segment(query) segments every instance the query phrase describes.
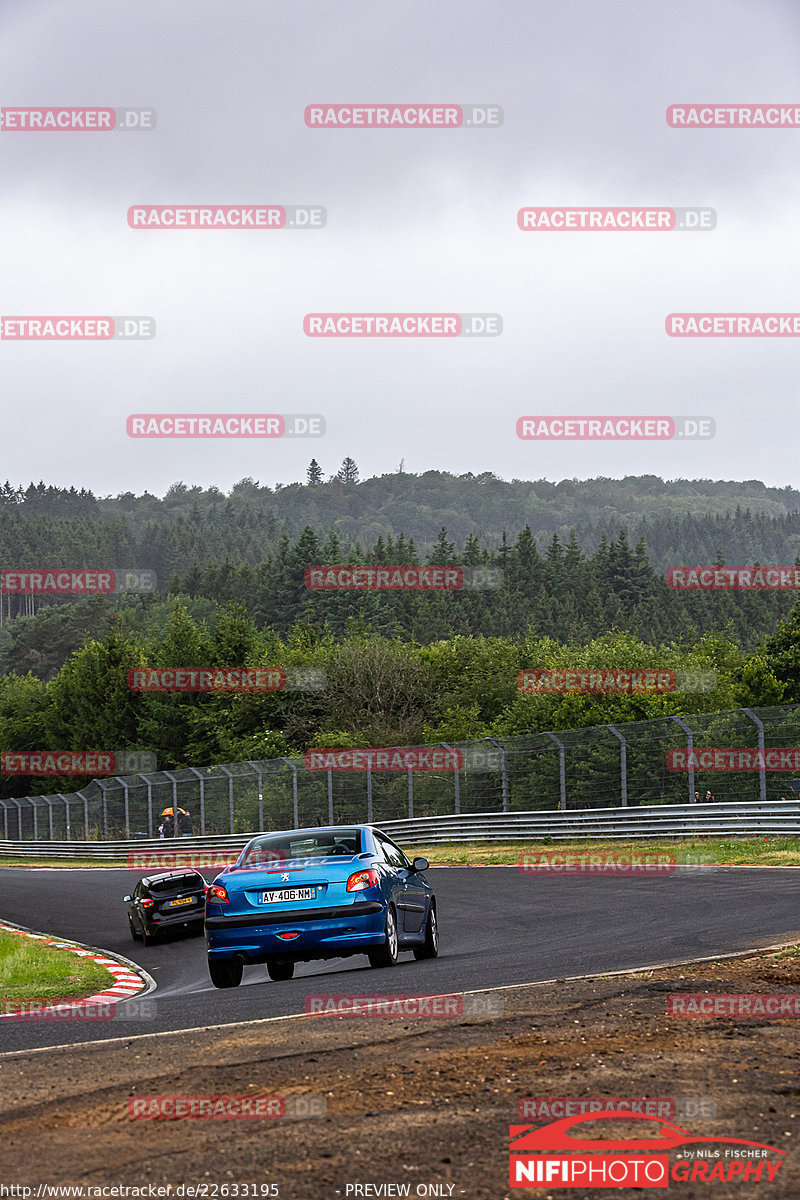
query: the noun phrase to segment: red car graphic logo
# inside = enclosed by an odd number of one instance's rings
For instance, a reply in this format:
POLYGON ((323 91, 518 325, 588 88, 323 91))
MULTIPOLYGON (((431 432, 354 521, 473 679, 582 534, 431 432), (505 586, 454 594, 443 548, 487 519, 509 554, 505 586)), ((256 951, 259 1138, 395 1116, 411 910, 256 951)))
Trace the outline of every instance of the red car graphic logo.
POLYGON ((530 1125, 510 1125, 510 1153, 515 1154, 526 1154, 530 1152, 551 1151, 582 1153, 590 1151, 663 1151, 693 1143, 733 1144, 759 1148, 785 1155, 782 1149, 745 1139, 717 1136, 697 1136, 678 1126, 651 1116, 620 1110, 612 1110, 591 1115, 581 1114, 565 1118, 538 1128, 530 1125), (662 1126, 658 1135, 642 1138, 629 1138, 618 1140, 593 1139, 580 1136, 570 1136, 569 1132, 574 1126, 607 1120, 632 1121, 644 1121, 662 1126))

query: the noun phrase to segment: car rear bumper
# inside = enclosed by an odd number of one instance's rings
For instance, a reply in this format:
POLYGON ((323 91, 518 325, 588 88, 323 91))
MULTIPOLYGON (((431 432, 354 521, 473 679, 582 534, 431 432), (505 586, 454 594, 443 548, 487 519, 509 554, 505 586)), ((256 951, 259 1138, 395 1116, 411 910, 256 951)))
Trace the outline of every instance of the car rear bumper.
POLYGON ((309 909, 231 917, 206 917, 206 940, 209 957, 221 959, 239 956, 253 962, 279 957, 286 960, 301 961, 365 952, 368 948, 382 944, 385 936, 385 904, 379 901, 364 901, 326 909, 309 909), (297 931, 298 937, 284 941, 279 934, 297 931))

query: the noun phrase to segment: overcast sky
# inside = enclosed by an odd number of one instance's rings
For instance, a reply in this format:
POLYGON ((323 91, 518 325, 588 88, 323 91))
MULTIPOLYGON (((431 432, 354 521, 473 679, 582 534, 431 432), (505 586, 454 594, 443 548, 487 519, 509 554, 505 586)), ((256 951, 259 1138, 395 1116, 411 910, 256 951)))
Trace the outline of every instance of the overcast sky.
POLYGON ((670 311, 800 311, 800 129, 677 130, 666 125, 666 106, 682 102, 800 102, 800 9, 794 0, 656 2, 652 0, 445 0, 383 5, 357 0, 134 0, 3 0, 0 16, 1 106, 146 106, 157 110, 157 129, 146 133, 0 132, 0 311, 4 315, 150 315, 158 325, 153 341, 89 344, 0 341, 2 396, 1 478, 90 487, 98 494, 165 490, 175 480, 229 488, 244 475, 272 484, 302 479, 312 455, 329 475, 351 454, 364 476, 395 470, 492 471, 505 478, 613 477, 647 472, 674 477, 745 479, 796 485, 798 339, 669 339, 663 322, 670 311), (516 418, 528 414, 709 415, 717 421, 714 440, 679 443, 530 443, 516 438, 516 418), (718 214, 717 230, 700 233, 522 233, 515 222, 520 206, 565 205, 711 206, 718 214), (322 413, 328 433, 319 440, 132 440, 125 419, 134 412, 322 413), (302 332, 306 312, 498 312, 505 332, 494 339, 311 339, 302 332), (303 120, 308 103, 440 102, 501 104, 505 123, 496 129, 309 130, 303 120), (131 230, 125 216, 131 204, 322 204, 329 220, 322 231, 131 230))

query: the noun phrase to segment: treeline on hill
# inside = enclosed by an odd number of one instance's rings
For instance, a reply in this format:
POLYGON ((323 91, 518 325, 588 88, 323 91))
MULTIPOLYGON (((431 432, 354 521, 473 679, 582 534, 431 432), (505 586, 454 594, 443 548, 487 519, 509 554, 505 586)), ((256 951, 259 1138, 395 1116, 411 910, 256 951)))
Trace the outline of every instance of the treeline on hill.
POLYGON ((0 486, 0 563, 18 566, 44 565, 142 567, 153 569, 164 583, 176 575, 184 576, 194 567, 230 560, 253 567, 275 556, 284 535, 294 542, 308 526, 322 539, 335 533, 346 555, 357 546, 372 547, 381 538, 413 540, 422 559, 432 552, 442 526, 457 547, 465 548, 472 536, 483 550, 498 551, 505 531, 510 541, 527 526, 542 553, 555 532, 565 545, 573 529, 583 553, 594 554, 603 535, 610 541, 624 528, 632 546, 644 536, 653 568, 660 574, 673 564, 710 562, 720 554, 732 566, 754 562, 788 564, 800 553, 800 493, 792 488, 770 488, 757 481, 663 480, 655 476, 630 476, 621 480, 505 481, 490 473, 454 475, 433 470, 419 475, 399 471, 359 482, 357 465, 350 458, 325 482, 321 468, 312 460, 306 482, 268 487, 246 477, 226 494, 214 487, 205 489, 176 482, 161 499, 148 493, 99 498, 87 491, 32 484, 27 487, 0 486))
MULTIPOLYGON (((460 741, 723 710, 740 706, 758 707, 800 701, 800 605, 756 653, 746 654, 731 640, 708 632, 692 643, 648 644, 627 632, 614 632, 585 643, 563 644, 532 632, 516 637, 454 636, 425 645, 376 633, 357 620, 346 636, 337 638, 316 623, 297 622, 286 636, 256 624, 240 604, 220 609, 204 600, 206 618, 178 599, 162 610, 157 630, 136 631, 117 613, 104 636, 87 642, 47 683, 33 673, 0 675, 0 748, 7 750, 76 749, 134 749, 154 751, 160 770, 299 754, 312 746, 378 746, 460 741), (716 673, 716 686, 709 692, 560 695, 526 694, 518 689, 518 672, 531 667, 600 667, 674 668, 716 673), (127 672, 147 666, 312 669, 325 680, 321 690, 276 691, 268 693, 168 693, 131 691, 127 672)), ((76 779, 30 779, 0 778, 2 797, 72 791, 87 781, 76 779)))
MULTIPOLYGON (((664 579, 653 571, 643 538, 632 549, 623 531, 610 541, 603 534, 595 554, 584 555, 574 530, 565 545, 556 532, 542 554, 527 526, 511 544, 503 533, 498 548, 489 551, 471 534, 459 553, 443 528, 424 560, 426 564, 490 568, 501 586, 450 592, 338 592, 309 590, 305 583, 306 567, 324 564, 406 565, 421 562, 413 538, 382 536, 367 550, 343 544, 333 531, 323 540, 308 526, 294 542, 282 535, 268 560, 252 565, 228 557, 194 564, 186 573, 172 577, 167 594, 115 598, 89 597, 70 603, 38 598, 35 616, 7 618, 26 597, 0 596, 0 612, 5 602, 6 621, 0 625, 0 672, 33 672, 43 679, 51 679, 72 651, 107 629, 116 614, 132 632, 158 636, 171 610, 170 597, 181 597, 195 617, 209 619, 217 607, 240 604, 257 627, 286 637, 299 620, 323 636, 344 637, 356 629, 424 645, 456 637, 519 637, 530 634, 580 645, 611 630, 626 630, 646 643, 695 642, 702 632, 718 632, 736 641, 744 651, 754 649, 792 609, 792 593, 677 592, 668 588, 664 579)), ((712 560, 722 565, 725 558, 717 554, 712 560)))

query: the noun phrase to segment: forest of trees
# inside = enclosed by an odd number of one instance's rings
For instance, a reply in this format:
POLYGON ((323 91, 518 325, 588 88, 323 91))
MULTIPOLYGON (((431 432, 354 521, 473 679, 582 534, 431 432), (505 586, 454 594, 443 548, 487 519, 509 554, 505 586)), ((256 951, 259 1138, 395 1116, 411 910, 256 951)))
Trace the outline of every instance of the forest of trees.
MULTIPOLYGON (((0 489, 0 567, 156 567, 161 585, 154 595, 37 599, 35 615, 16 616, 14 596, 0 597, 0 749, 150 749, 162 769, 297 754, 314 745, 368 746, 471 739, 800 701, 800 607, 791 593, 675 592, 665 586, 663 563, 791 564, 800 549, 800 494, 756 484, 665 483, 651 478, 560 484, 503 483, 491 476, 399 475, 361 482, 352 459, 326 484, 316 463, 307 484, 272 490, 244 480, 229 496, 177 485, 162 499, 126 496, 111 500, 54 488, 0 489), (447 593, 309 592, 304 583, 305 567, 327 563, 418 564, 492 567, 501 586, 447 593), (559 696, 522 694, 517 673, 530 667, 668 667, 715 673, 715 689, 701 693, 559 696), (127 671, 142 666, 312 668, 326 680, 321 690, 252 694, 132 693, 127 671), (372 486, 376 503, 407 488, 405 508, 397 501, 390 529, 366 514, 360 494, 372 486), (514 525, 515 515, 535 503, 548 510, 549 527, 514 525), (343 514, 364 532, 363 541, 340 531, 343 514), (294 518, 316 504, 312 520, 295 531, 294 518), (659 568, 651 563, 651 537, 661 547, 659 568), (603 512, 624 522, 607 530, 603 512), (431 529, 433 512, 449 521, 431 529)), ((73 789, 80 781, 2 779, 0 796, 73 789)))

